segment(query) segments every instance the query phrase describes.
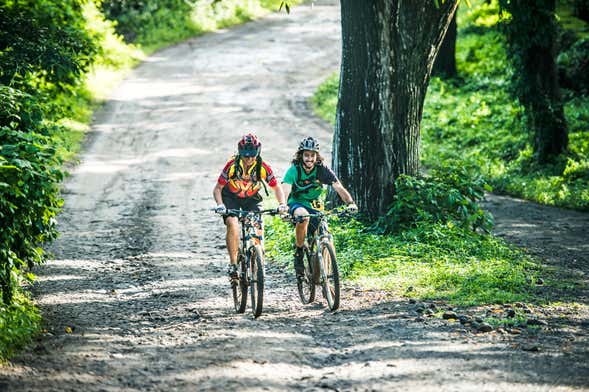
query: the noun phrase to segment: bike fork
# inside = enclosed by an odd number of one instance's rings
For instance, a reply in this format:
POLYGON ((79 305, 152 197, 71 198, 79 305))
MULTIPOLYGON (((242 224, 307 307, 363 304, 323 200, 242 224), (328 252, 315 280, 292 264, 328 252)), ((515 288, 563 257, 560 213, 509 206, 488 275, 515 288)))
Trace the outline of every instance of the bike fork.
POLYGON ((320 282, 320 284, 324 284, 326 280, 327 274, 323 261, 322 250, 323 249, 322 245, 329 241, 324 240, 319 243, 318 244, 316 252, 319 266, 320 282))

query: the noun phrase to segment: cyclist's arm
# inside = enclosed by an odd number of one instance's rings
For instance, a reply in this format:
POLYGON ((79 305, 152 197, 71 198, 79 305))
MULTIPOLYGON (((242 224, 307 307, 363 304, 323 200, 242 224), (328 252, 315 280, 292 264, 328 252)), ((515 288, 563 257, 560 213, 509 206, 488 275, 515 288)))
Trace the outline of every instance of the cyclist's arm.
POLYGON ((277 184, 277 185, 271 187, 273 190, 275 194, 275 196, 279 204, 284 205, 286 205, 286 199, 282 188, 277 184))
POLYGON ((343 201, 347 204, 355 203, 352 197, 348 191, 344 187, 341 183, 341 182, 337 181, 331 185, 343 201))
POLYGON ((285 200, 288 200, 292 187, 292 185, 288 183, 284 183, 284 182, 280 185, 282 185, 282 189, 284 196, 285 200))
POLYGON ((223 204, 222 196, 221 192, 224 186, 225 185, 222 185, 217 182, 213 190, 213 195, 215 202, 219 205, 223 204))

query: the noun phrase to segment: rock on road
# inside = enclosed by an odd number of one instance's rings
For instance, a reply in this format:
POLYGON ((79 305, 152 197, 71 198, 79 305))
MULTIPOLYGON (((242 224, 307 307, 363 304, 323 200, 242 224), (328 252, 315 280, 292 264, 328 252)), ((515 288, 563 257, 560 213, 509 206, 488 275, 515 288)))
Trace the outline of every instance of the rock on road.
POLYGON ((299 303, 291 272, 269 264, 264 313, 259 319, 233 313, 225 271, 224 226, 209 210, 213 205, 212 189, 221 168, 234 151, 238 138, 247 131, 255 131, 263 142, 262 154, 279 175, 284 172, 301 136, 317 135, 329 155, 331 129, 312 115, 307 102, 317 85, 338 68, 340 52, 339 7, 335 1, 296 7, 290 14, 277 14, 240 26, 202 36, 152 55, 123 82, 97 116, 80 162, 64 185, 65 207, 60 217, 61 236, 51 247, 56 258, 40 269, 34 295, 46 319, 46 332, 28 349, 0 370, 0 391, 147 391, 370 390, 429 391, 433 390, 520 391, 578 390, 583 363, 571 367, 565 354, 553 352, 532 353, 513 349, 497 335, 478 337, 416 321, 414 307, 406 301, 347 287, 340 311, 331 314, 321 302, 305 307, 299 303))

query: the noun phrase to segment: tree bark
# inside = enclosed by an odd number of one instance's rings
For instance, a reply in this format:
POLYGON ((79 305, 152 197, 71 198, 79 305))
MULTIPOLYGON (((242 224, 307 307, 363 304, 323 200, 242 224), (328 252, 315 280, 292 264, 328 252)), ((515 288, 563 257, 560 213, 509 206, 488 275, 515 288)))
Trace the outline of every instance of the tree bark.
POLYGON ((557 35, 555 10, 556 0, 542 0, 531 2, 521 0, 515 1, 502 0, 501 4, 511 13, 511 20, 506 26, 507 37, 510 47, 510 57, 514 63, 516 72, 515 77, 516 85, 519 98, 525 108, 529 128, 532 135, 534 152, 538 162, 542 164, 552 161, 554 157, 565 151, 568 146, 568 133, 558 81, 556 61, 556 47, 557 35))
POLYGON ((555 56, 554 41, 548 46, 534 46, 525 51, 525 66, 528 70, 530 82, 530 93, 537 97, 529 102, 527 114, 529 118, 529 123, 534 133, 534 150, 540 163, 550 162, 553 158, 566 150, 568 146, 568 131, 560 92, 555 56))
POLYGON ((456 13, 455 13, 447 30, 432 69, 432 75, 444 78, 452 78, 457 76, 456 59, 456 50, 457 28, 456 13))
POLYGON ((342 26, 342 56, 336 122, 333 146, 332 165, 341 180, 350 190, 360 208, 373 218, 385 213, 392 200, 394 182, 400 174, 417 175, 419 170, 420 124, 424 100, 433 64, 444 34, 457 7, 457 0, 447 0, 437 8, 432 0, 383 0, 367 1, 341 0, 342 26))

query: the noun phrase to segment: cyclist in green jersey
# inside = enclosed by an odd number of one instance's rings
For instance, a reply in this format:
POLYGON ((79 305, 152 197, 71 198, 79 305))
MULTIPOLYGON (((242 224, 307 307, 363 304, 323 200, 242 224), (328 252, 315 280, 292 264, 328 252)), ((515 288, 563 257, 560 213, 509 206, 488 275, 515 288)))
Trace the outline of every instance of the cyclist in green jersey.
MULTIPOLYGON (((282 182, 282 186, 290 214, 294 217, 315 213, 323 208, 320 198, 322 193, 323 185, 331 185, 340 197, 346 203, 348 212, 356 213, 358 209, 351 195, 338 179, 334 172, 324 164, 324 160, 319 151, 319 144, 317 140, 311 137, 303 138, 300 143, 291 165, 285 174, 282 182)), ((312 235, 317 227, 316 219, 307 217, 296 223, 295 233, 296 237, 296 248, 294 256, 294 266, 298 279, 304 275, 303 259, 303 251, 304 239, 308 232, 312 235)))

